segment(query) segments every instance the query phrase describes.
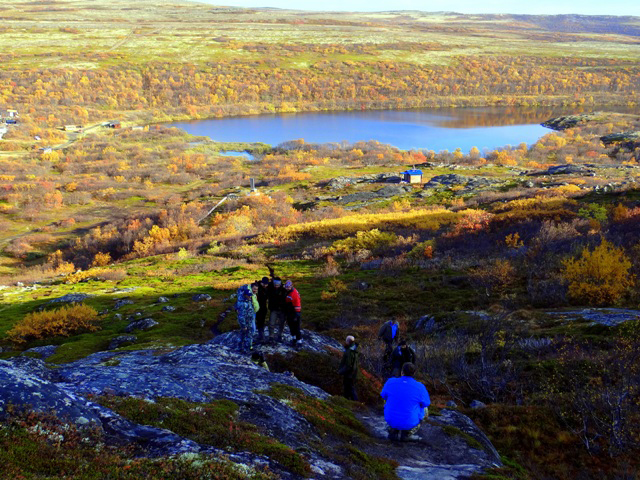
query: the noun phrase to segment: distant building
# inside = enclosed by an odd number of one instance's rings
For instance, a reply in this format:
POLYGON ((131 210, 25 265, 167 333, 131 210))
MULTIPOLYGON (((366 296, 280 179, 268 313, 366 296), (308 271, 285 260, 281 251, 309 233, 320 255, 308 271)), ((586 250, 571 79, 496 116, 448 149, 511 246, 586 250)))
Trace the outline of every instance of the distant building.
POLYGON ((105 125, 109 128, 112 128, 117 129, 121 128, 121 123, 118 121, 112 121, 114 122, 109 122, 105 125))
POLYGON ((411 169, 413 170, 408 170, 404 172, 402 172, 403 177, 403 181, 412 184, 417 184, 422 183, 422 172, 421 170, 411 169))
POLYGON ((42 154, 52 153, 53 151, 52 147, 41 147, 40 149, 39 147, 39 152, 42 154))

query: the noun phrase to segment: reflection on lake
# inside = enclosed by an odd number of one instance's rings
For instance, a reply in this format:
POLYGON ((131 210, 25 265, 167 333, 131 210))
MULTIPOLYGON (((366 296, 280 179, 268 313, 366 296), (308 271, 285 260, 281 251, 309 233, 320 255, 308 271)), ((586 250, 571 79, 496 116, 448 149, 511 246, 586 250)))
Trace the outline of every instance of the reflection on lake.
MULTIPOLYGON (((301 138, 310 143, 350 142, 374 140, 406 150, 413 149, 425 149, 437 151, 461 149, 466 152, 475 146, 482 150, 523 143, 531 144, 548 132, 540 123, 553 117, 566 114, 584 113, 579 108, 571 107, 550 108, 494 107, 464 108, 309 113, 266 115, 203 120, 171 124, 192 134, 206 136, 216 141, 227 142, 263 142, 274 146, 287 141, 301 138)), ((591 108, 587 111, 607 110, 591 108)), ((614 107, 609 111, 621 111, 614 107)))

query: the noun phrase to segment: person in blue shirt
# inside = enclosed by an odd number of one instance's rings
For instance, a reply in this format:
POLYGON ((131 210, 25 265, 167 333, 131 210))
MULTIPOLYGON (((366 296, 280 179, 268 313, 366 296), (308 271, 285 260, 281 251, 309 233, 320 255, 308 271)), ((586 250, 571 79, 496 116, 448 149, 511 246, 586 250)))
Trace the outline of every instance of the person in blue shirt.
POLYGON ((428 415, 428 407, 430 403, 430 397, 425 386, 414 379, 415 367, 413 363, 405 363, 402 368, 401 376, 388 379, 381 392, 381 396, 385 401, 384 416, 389 428, 389 440, 396 440, 403 440, 417 432, 423 419, 428 415))

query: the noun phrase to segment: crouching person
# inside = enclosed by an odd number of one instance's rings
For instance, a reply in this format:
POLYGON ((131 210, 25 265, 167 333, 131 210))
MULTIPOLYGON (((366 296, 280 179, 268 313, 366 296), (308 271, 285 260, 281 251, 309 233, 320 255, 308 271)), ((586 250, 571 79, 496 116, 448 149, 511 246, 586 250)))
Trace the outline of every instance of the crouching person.
POLYGON ((397 378, 393 377, 386 382, 381 392, 381 396, 385 401, 384 416, 389 428, 389 440, 404 440, 418 431, 423 420, 428 414, 428 407, 430 403, 430 398, 425 386, 414 379, 415 367, 413 363, 405 363, 402 367, 401 376, 397 378))

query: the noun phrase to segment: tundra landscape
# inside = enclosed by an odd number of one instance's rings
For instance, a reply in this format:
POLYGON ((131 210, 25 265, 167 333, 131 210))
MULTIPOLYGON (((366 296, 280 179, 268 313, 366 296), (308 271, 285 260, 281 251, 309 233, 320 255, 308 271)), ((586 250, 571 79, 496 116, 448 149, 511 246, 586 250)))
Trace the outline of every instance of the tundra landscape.
POLYGON ((5 0, 0 11, 0 478, 433 479, 635 479, 640 466, 640 192, 640 18, 617 12, 612 16, 427 13, 416 11, 361 13, 222 7, 188 1, 114 0, 5 0), (378 111, 428 112, 456 133, 448 149, 436 149, 426 140, 411 150, 379 141, 371 129, 354 141, 293 138, 272 145, 257 123, 243 123, 241 137, 222 141, 214 121, 209 135, 194 135, 172 124, 210 120, 284 118, 292 122, 318 112, 317 131, 325 131, 334 112, 362 115, 378 111), (292 281, 302 300, 302 345, 255 341, 270 370, 254 364, 242 350, 235 306, 237 289, 271 274, 292 281), (409 443, 388 441, 380 392, 390 373, 378 335, 381 324, 397 318, 402 336, 415 352, 416 377, 432 395, 428 417, 409 443), (462 148, 470 128, 541 124, 547 128, 532 142, 462 148), (359 348, 358 401, 345 399, 339 369, 345 336, 354 335, 359 348))

